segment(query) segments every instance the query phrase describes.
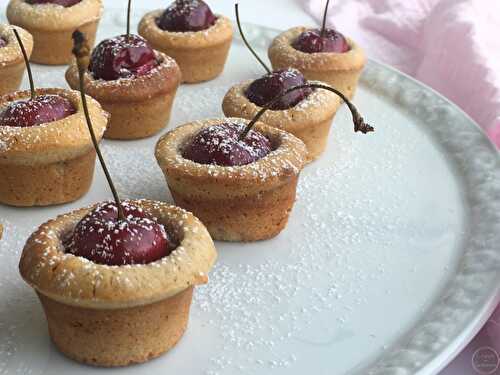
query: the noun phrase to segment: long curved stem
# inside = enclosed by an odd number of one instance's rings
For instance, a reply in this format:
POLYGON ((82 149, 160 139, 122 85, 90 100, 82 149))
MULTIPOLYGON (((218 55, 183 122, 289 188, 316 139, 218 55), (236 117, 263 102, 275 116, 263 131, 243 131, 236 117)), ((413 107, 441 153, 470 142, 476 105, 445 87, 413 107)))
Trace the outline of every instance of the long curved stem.
POLYGON ((83 34, 77 29, 73 34, 74 45, 73 52, 76 58, 78 68, 79 80, 79 86, 84 113, 94 147, 112 193, 118 209, 118 220, 125 220, 125 217, 122 205, 116 189, 114 185, 99 147, 92 125, 90 117, 85 93, 84 76, 89 64, 89 59, 90 49, 83 34))
POLYGON ((326 24, 327 17, 329 6, 329 4, 330 0, 327 0, 326 5, 324 11, 322 25, 320 36, 323 37, 325 36, 326 24))
POLYGON ((240 140, 246 137, 248 133, 265 112, 284 96, 296 90, 307 88, 325 89, 332 92, 339 96, 347 105, 353 117, 354 129, 355 132, 361 132, 365 134, 374 131, 374 128, 366 123, 354 105, 343 93, 336 89, 327 85, 310 83, 308 84, 300 85, 288 89, 283 93, 279 95, 262 107, 259 111, 249 123, 239 137, 240 140))
POLYGON ((29 82, 30 86, 31 98, 32 100, 35 99, 36 95, 33 77, 27 53, 18 32, 15 28, 12 28, 18 43, 22 52, 28 74, 29 82))
POLYGON ((246 46, 257 60, 261 64, 268 74, 272 72, 269 68, 250 45, 246 38, 244 34, 241 26, 239 14, 238 3, 236 3, 235 6, 235 10, 237 25, 242 39, 246 46))

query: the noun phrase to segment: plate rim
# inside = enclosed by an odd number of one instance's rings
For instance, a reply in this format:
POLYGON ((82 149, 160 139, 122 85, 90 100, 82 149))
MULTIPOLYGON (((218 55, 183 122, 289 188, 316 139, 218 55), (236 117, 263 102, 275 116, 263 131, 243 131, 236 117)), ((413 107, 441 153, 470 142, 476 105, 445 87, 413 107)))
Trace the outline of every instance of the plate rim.
MULTIPOLYGON (((480 331, 488 321, 495 310, 500 304, 500 274, 497 278, 496 288, 493 289, 488 300, 484 305, 480 312, 476 313, 476 317, 469 323, 467 328, 461 332, 460 336, 464 337, 458 337, 439 353, 436 353, 435 357, 428 362, 425 366, 418 370, 418 374, 437 374, 453 361, 467 346, 480 331), (440 361, 441 356, 446 359, 440 361)), ((471 124, 475 127, 478 132, 483 136, 492 152, 496 153, 498 159, 500 159, 500 152, 488 136, 484 129, 468 114, 464 110, 451 100, 430 86, 407 74, 394 67, 375 59, 369 58, 370 63, 378 65, 381 68, 392 72, 414 83, 444 101, 471 124)), ((411 329, 415 330, 419 322, 411 329)), ((432 309, 431 305, 427 310, 432 309)))

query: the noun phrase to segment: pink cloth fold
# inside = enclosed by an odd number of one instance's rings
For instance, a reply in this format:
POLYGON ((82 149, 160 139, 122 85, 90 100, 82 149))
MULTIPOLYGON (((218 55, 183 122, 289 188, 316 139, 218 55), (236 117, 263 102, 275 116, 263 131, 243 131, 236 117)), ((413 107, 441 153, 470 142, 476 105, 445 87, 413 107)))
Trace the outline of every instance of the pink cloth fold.
MULTIPOLYGON (((500 148, 500 39, 498 35, 500 28, 500 1, 491 0, 335 0, 331 2, 328 18, 329 24, 360 43, 365 49, 370 57, 387 63, 429 85, 457 104, 483 128, 495 144, 500 148)), ((325 0, 303 0, 305 9, 319 20, 322 16, 325 0)))

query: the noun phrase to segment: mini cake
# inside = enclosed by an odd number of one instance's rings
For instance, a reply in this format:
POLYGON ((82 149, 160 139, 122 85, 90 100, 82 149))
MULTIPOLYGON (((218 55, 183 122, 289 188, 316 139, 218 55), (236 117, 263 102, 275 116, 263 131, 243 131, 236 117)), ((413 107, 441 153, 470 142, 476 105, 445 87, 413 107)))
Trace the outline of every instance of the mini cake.
POLYGON ((32 34, 34 39, 34 47, 31 60, 36 63, 52 65, 61 65, 70 63, 72 59, 72 43, 71 36, 74 30, 78 29, 87 35, 90 45, 93 45, 98 24, 102 11, 102 0, 10 0, 7 10, 7 17, 10 23, 24 28, 32 34))
MULTIPOLYGON (((92 181, 95 161, 95 154, 87 129, 80 99, 78 92, 59 89, 37 89, 35 98, 31 100, 29 91, 20 91, 0 97, 0 203, 18 206, 43 206, 71 202, 83 196, 88 190, 92 181)), ((108 115, 95 100, 89 99, 89 108, 96 134, 101 138, 107 123, 108 115)))
POLYGON ((176 0, 164 11, 158 10, 147 13, 142 19, 138 28, 139 34, 149 41, 154 48, 174 58, 179 65, 182 72, 183 82, 194 83, 214 79, 222 72, 227 58, 232 38, 232 27, 229 19, 221 15, 214 15, 206 3, 200 0, 176 0))
POLYGON ((308 149, 307 161, 309 162, 317 158, 325 149, 330 128, 333 119, 341 103, 340 99, 331 92, 320 90, 313 90, 308 87, 295 90, 284 95, 285 91, 297 86, 307 84, 307 80, 299 70, 291 68, 271 71, 249 44, 243 32, 240 21, 238 5, 236 3, 235 10, 237 23, 242 40, 267 73, 255 80, 234 85, 226 94, 223 100, 222 108, 226 117, 239 117, 247 119, 253 119, 262 108, 270 103, 277 97, 281 96, 278 100, 271 104, 268 111, 263 114, 263 122, 268 125, 288 131, 303 141, 308 149))
POLYGON ((194 285, 207 283, 207 274, 216 260, 216 252, 212 241, 204 226, 190 213, 164 203, 144 200, 121 201, 100 150, 85 96, 84 75, 88 66, 89 48, 82 33, 75 31, 73 52, 77 61, 81 95, 87 128, 115 202, 105 202, 61 216, 42 225, 28 240, 20 260, 19 269, 24 280, 35 289, 44 308, 52 340, 62 353, 80 362, 100 366, 123 366, 146 361, 167 351, 177 343, 186 329, 194 285))
POLYGON ((342 52, 316 52, 310 53, 301 51, 295 48, 293 44, 301 34, 308 32, 309 30, 303 27, 295 27, 281 34, 274 39, 269 49, 268 55, 274 69, 283 69, 289 67, 293 67, 299 69, 307 79, 314 80, 323 81, 345 93, 348 98, 353 98, 357 84, 366 60, 363 50, 352 40, 347 38, 348 51, 342 52))
POLYGON ((366 62, 365 54, 362 49, 352 40, 343 36, 340 32, 326 27, 326 23, 329 1, 327 0, 324 12, 323 22, 321 30, 302 27, 296 27, 283 32, 274 39, 268 51, 268 55, 274 69, 284 69, 290 67, 298 68, 308 80, 322 81, 339 90, 349 98, 353 98, 361 72, 366 62))
POLYGON ((306 153, 305 145, 299 139, 288 133, 259 123, 242 139, 238 139, 243 133, 248 120, 233 118, 224 118, 188 123, 169 132, 160 139, 156 147, 156 157, 176 204, 192 212, 203 222, 214 239, 229 241, 252 241, 266 239, 275 236, 285 227, 295 200, 298 177, 305 163, 306 153))
MULTIPOLYGON (((328 136, 333 119, 342 102, 335 94, 322 90, 308 90, 305 95, 296 95, 290 94, 270 110, 264 113, 262 121, 266 124, 289 132, 303 141, 308 149, 307 162, 311 162, 319 157, 326 148, 328 136)), ((279 85, 273 85, 272 80, 280 82, 282 87, 276 91, 278 95, 288 88, 294 86, 293 82, 283 84, 283 77, 299 77, 300 73, 293 68, 274 72, 260 79, 268 82, 259 83, 258 80, 254 81, 249 80, 231 87, 223 99, 222 108, 226 117, 239 117, 251 120, 262 108, 268 101, 277 96, 272 91, 265 100, 256 100, 252 93, 256 91, 256 87, 261 85, 266 87, 269 92, 279 85)), ((287 78, 293 81, 298 81, 293 78, 287 78)), ((263 86, 262 90, 267 90, 263 86)))
MULTIPOLYGON (((181 79, 181 74, 179 68, 173 59, 160 52, 154 51, 142 37, 130 34, 104 40, 92 52, 89 68, 85 75, 85 91, 99 102, 111 115, 110 123, 103 137, 114 139, 136 139, 151 136, 167 125, 176 91, 181 79)), ((66 71, 66 80, 71 88, 77 89, 79 85, 78 68, 74 62, 66 71)))
MULTIPOLYGON (((25 69, 25 65, 22 54, 12 29, 15 26, 0 24, 0 95, 13 92, 18 89, 21 83, 25 69)), ((33 38, 27 31, 19 27, 16 27, 22 40, 28 56, 30 56, 33 48, 33 38)))
POLYGON ((187 326, 194 285, 207 283, 207 275, 214 263, 217 255, 214 245, 205 227, 191 214, 179 208, 159 202, 141 200, 120 203, 126 219, 118 219, 117 205, 107 202, 60 216, 42 225, 26 242, 19 265, 21 276, 36 292, 44 309, 51 338, 61 352, 76 361, 99 366, 123 366, 146 361, 167 351, 179 341, 187 326))

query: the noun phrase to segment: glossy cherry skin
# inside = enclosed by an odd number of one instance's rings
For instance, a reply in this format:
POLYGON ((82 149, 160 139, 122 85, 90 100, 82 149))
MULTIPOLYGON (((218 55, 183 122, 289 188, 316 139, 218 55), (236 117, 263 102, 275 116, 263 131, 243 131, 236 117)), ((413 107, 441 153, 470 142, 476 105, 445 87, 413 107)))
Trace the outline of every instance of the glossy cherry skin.
POLYGON ((256 131, 251 130, 243 140, 237 139, 244 130, 244 125, 232 123, 223 123, 206 127, 198 133, 193 138, 183 151, 182 156, 186 159, 202 164, 209 164, 223 166, 239 166, 249 164, 258 160, 264 157, 272 151, 272 145, 268 138, 256 131))
POLYGON ((0 114, 0 126, 23 127, 28 127, 35 126, 59 120, 74 114, 77 111, 69 100, 59 95, 37 95, 34 100, 28 99, 11 102, 0 114))
POLYGON ((109 81, 121 78, 130 78, 145 75, 158 65, 154 51, 145 39, 137 35, 131 34, 130 36, 122 35, 112 38, 103 40, 92 52, 89 68, 95 78, 109 81))
MULTIPOLYGON (((92 218, 97 218, 101 220, 116 220, 118 217, 118 209, 115 202, 106 202, 99 205, 91 214, 92 218)), ((147 218, 148 216, 143 209, 137 206, 124 201, 122 204, 123 212, 126 219, 143 218, 147 218)))
POLYGON ((158 27, 165 31, 178 32, 199 31, 204 30, 215 24, 216 20, 216 16, 212 12, 208 5, 204 1, 198 0, 176 0, 168 7, 158 19, 157 22, 158 27))
POLYGON ((83 0, 28 0, 27 2, 30 4, 34 5, 39 4, 54 4, 59 5, 65 7, 70 7, 77 4, 81 2, 83 0))
MULTIPOLYGON (((287 89, 308 83, 301 72, 292 68, 288 69, 275 71, 260 78, 252 82, 245 91, 246 97, 253 103, 261 107, 272 101, 276 97, 283 94, 287 89)), ((275 110, 283 110, 291 108, 307 97, 313 91, 309 88, 299 89, 284 96, 269 108, 275 110)))
POLYGON ((115 265, 138 264, 145 264, 150 263, 169 255, 177 245, 168 234, 164 227, 140 208, 126 202, 121 202, 126 220, 118 220, 118 211, 115 202, 108 202, 98 206, 78 223, 69 239, 65 241, 66 252, 83 257, 97 264, 115 265))
POLYGON ((316 29, 317 30, 310 30, 302 32, 292 44, 293 47, 298 50, 307 53, 319 53, 323 52, 344 53, 350 50, 350 48, 344 36, 340 33, 333 29, 325 29, 325 33, 323 37, 321 35, 321 31, 316 29))
POLYGON ((0 37, 0 48, 4 47, 8 44, 6 40, 2 37, 0 37))

